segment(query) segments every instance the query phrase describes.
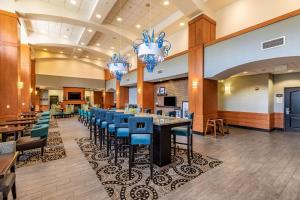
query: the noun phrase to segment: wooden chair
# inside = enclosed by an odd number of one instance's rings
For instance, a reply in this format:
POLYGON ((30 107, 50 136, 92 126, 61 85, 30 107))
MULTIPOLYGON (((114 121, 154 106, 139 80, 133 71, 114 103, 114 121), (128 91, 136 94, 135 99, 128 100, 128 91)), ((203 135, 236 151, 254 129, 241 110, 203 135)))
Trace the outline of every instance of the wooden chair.
POLYGON ((209 130, 210 129, 211 129, 214 136, 217 137, 217 133, 220 132, 224 137, 224 120, 219 118, 217 119, 208 119, 206 124, 206 128, 204 134, 204 135, 208 135, 207 134, 209 130))

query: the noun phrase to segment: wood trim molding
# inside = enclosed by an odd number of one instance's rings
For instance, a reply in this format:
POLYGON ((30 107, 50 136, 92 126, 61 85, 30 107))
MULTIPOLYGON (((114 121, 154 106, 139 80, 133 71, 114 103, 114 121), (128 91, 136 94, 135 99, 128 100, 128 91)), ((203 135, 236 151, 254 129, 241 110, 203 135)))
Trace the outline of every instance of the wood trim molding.
POLYGON ((247 28, 233 33, 222 37, 210 42, 205 43, 205 47, 207 47, 214 44, 230 39, 253 31, 270 25, 276 23, 290 18, 296 16, 300 15, 300 9, 298 9, 296 10, 283 15, 277 17, 272 19, 258 24, 247 28))
POLYGON ((12 13, 4 10, 0 10, 0 14, 3 15, 5 15, 11 17, 18 18, 18 15, 16 13, 12 13))
POLYGON ((167 57, 166 57, 164 61, 167 61, 172 59, 183 55, 188 53, 189 50, 185 50, 180 52, 167 57))
POLYGON ((200 15, 194 18, 190 21, 189 21, 188 25, 189 23, 189 25, 198 21, 201 19, 205 19, 211 23, 215 25, 216 25, 216 21, 204 14, 200 14, 200 15))
POLYGON ((230 125, 234 125, 247 127, 254 128, 262 129, 271 131, 272 129, 277 128, 283 129, 284 127, 284 117, 283 113, 259 113, 247 112, 227 111, 218 111, 218 117, 221 118, 226 119, 227 123, 230 125))

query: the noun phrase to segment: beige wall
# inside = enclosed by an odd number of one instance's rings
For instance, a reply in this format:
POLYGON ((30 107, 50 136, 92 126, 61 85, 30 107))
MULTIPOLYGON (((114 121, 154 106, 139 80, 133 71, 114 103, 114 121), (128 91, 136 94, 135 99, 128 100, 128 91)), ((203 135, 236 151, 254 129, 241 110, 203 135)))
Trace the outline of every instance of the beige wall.
POLYGON ((169 53, 169 56, 172 55, 179 53, 188 49, 188 30, 187 25, 185 28, 181 29, 173 34, 168 36, 167 34, 166 40, 168 40, 171 44, 172 45, 169 53))
POLYGON ((250 112, 261 113, 269 113, 269 93, 268 89, 269 85, 269 74, 261 74, 259 75, 255 75, 234 77, 224 80, 224 82, 219 84, 218 92, 219 104, 219 110, 228 111, 250 112), (231 94, 225 94, 224 87, 226 86, 230 86, 231 90, 231 94))
POLYGON ((217 38, 224 36, 229 34, 246 28, 271 19, 276 17, 287 13, 300 8, 300 0, 238 0, 233 3, 222 9, 216 12, 217 32, 217 38))
POLYGON ((75 60, 37 60, 36 63, 36 74, 48 75, 59 76, 71 77, 82 78, 95 79, 99 79, 104 80, 104 70, 96 66, 88 64, 75 60))

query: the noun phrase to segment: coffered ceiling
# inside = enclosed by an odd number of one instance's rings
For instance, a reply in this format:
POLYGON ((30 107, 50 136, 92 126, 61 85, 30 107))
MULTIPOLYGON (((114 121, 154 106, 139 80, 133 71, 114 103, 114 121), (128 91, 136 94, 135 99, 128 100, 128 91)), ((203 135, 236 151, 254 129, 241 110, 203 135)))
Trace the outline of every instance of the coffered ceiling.
POLYGON ((133 41, 141 37, 142 30, 151 27, 155 27, 155 33, 162 31, 166 31, 169 36, 185 26, 179 26, 179 22, 186 22, 190 19, 199 14, 206 11, 219 9, 231 3, 234 0, 129 0, 1 0, 0 5, 1 9, 17 12, 20 18, 21 23, 24 27, 27 34, 29 43, 33 46, 33 51, 45 51, 50 52, 47 59, 56 59, 56 54, 64 54, 65 57, 76 59, 90 59, 92 62, 100 60, 104 62, 94 62, 101 67, 105 67, 105 61, 109 59, 113 52, 121 51, 124 54, 129 54, 133 55, 131 46, 133 41))

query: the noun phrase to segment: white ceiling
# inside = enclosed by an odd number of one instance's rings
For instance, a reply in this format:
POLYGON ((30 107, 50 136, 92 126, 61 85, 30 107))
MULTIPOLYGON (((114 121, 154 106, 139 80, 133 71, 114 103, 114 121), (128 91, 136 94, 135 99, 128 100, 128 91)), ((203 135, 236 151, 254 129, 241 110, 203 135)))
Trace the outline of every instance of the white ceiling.
POLYGON ((0 0, 0 7, 9 10, 15 10, 19 15, 27 33, 29 42, 36 51, 47 51, 55 53, 63 52, 63 54, 73 59, 83 58, 94 60, 107 60, 114 51, 120 51, 125 54, 131 53, 131 47, 132 41, 141 37, 142 30, 149 28, 149 26, 155 27, 155 32, 165 31, 169 35, 184 27, 179 27, 179 22, 188 22, 191 18, 207 9, 218 10, 235 0, 134 0, 14 0, 0 0), (118 17, 122 17, 122 21, 117 20, 118 17), (199 4, 200 1, 205 1, 203 4, 199 4), (140 24, 140 27, 135 27, 140 24))

